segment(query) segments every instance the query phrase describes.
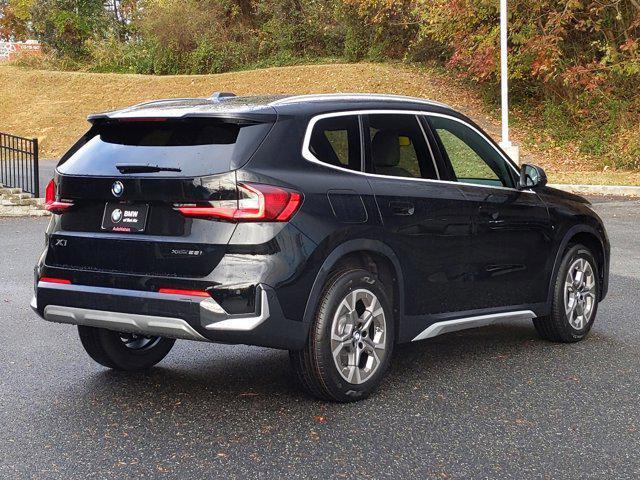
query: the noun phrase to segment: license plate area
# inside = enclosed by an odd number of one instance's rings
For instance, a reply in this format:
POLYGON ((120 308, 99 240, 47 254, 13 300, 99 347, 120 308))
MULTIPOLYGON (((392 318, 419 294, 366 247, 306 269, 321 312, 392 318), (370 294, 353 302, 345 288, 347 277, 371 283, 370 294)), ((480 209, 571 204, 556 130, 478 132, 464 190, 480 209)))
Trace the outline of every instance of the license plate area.
POLYGON ((147 218, 149 209, 149 205, 145 204, 134 204, 112 203, 107 203, 104 211, 101 228, 107 231, 113 232, 136 233, 143 232, 146 226, 147 218))

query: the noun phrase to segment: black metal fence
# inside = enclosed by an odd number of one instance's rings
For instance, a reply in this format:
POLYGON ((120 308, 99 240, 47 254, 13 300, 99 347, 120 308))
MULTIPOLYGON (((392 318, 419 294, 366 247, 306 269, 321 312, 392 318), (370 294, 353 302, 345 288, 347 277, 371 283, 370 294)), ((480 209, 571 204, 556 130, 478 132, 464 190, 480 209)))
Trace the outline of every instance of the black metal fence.
POLYGON ((14 188, 20 188, 36 197, 40 197, 39 186, 38 140, 24 138, 4 133, 0 133, 0 184, 14 188))

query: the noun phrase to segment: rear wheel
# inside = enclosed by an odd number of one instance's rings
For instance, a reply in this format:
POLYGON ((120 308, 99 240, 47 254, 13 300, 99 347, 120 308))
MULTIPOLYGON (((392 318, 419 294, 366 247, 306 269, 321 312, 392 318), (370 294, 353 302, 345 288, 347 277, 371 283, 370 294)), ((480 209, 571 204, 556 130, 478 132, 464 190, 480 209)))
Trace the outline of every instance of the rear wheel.
POLYGON ((162 360, 169 352, 175 343, 174 339, 161 337, 117 332, 100 328, 84 326, 78 326, 81 343, 91 358, 105 367, 120 370, 132 371, 148 369, 162 360))
POLYGON ((551 315, 534 319, 534 324, 539 334, 544 338, 552 341, 569 343, 582 340, 589 332, 595 319, 598 305, 598 274, 596 261, 589 249, 579 244, 569 248, 564 256, 557 275, 554 290, 551 315))
POLYGON ((307 391, 318 398, 341 402, 349 402, 365 398, 377 388, 388 367, 394 344, 394 324, 390 302, 378 278, 372 273, 362 269, 348 269, 336 273, 330 278, 320 301, 306 347, 299 351, 290 352, 292 365, 301 383, 307 391))

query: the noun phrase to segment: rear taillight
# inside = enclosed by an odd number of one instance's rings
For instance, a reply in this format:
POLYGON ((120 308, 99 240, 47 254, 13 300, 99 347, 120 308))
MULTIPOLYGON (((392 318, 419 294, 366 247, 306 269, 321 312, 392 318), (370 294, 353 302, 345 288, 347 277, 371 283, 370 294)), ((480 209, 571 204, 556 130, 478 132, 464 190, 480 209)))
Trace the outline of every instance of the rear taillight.
POLYGON ((177 295, 190 296, 207 297, 211 297, 206 291, 194 290, 179 289, 171 288, 160 288, 158 291, 159 293, 177 295))
POLYGON ((47 185, 45 191, 45 209, 55 214, 59 214, 65 211, 74 204, 70 201, 56 200, 56 187, 53 178, 47 185))
POLYGON ((38 280, 41 282, 49 283, 62 284, 71 284, 71 281, 67 279, 52 277, 42 277, 38 280))
POLYGON ((183 204, 175 205, 176 209, 182 214, 189 217, 214 218, 232 221, 252 221, 281 222, 288 221, 298 209, 303 198, 300 193, 279 187, 259 184, 239 183, 238 188, 238 200, 231 200, 215 201, 200 205, 183 204))

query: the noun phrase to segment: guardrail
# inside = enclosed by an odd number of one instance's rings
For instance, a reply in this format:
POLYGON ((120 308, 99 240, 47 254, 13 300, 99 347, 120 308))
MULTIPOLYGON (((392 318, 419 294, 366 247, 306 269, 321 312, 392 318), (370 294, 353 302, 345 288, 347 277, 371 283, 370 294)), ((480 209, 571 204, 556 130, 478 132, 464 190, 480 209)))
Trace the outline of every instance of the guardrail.
POLYGON ((40 197, 39 186, 39 168, 38 141, 36 138, 30 139, 0 132, 0 184, 13 188, 19 188, 35 197, 40 197))

